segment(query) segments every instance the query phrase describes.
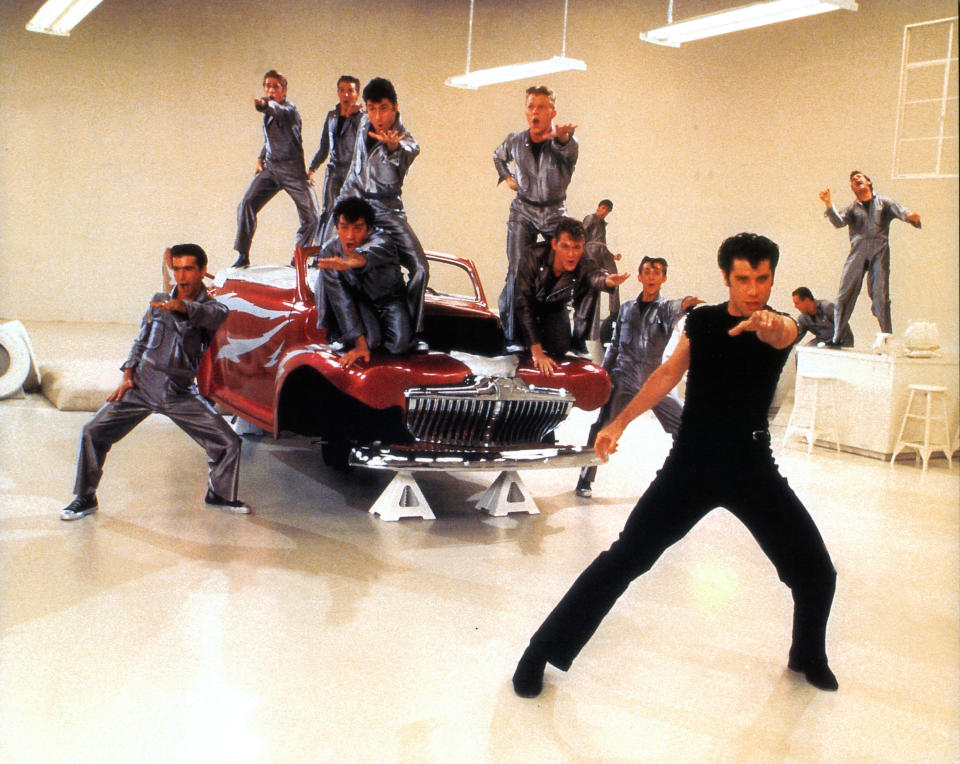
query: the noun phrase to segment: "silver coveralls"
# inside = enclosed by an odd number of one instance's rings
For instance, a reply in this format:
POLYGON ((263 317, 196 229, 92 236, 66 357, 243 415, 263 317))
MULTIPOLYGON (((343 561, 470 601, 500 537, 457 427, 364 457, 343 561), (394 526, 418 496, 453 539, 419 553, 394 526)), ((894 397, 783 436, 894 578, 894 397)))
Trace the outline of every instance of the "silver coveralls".
MULTIPOLYGON (((606 239, 606 221, 599 217, 595 212, 582 219, 586 235, 585 240, 587 254, 597 261, 599 266, 611 274, 616 274, 618 271, 614 253, 608 249, 606 239)), ((618 315, 620 307, 619 287, 614 287, 609 299, 610 315, 618 315)), ((593 338, 599 335, 599 312, 597 312, 593 325, 593 338)))
MULTIPOLYGON (((882 332, 892 333, 889 287, 889 226, 894 218, 906 221, 910 211, 895 201, 875 195, 868 206, 857 199, 840 214, 832 204, 823 214, 837 229, 848 225, 851 249, 843 268, 838 295, 835 303, 836 321, 833 337, 834 342, 841 343, 862 286, 864 272, 867 272, 867 284, 872 303, 872 311, 879 323, 882 332)), ((910 224, 919 229, 920 224, 910 224)))
MULTIPOLYGON (((342 271, 319 269, 315 290, 319 327, 328 330, 328 336, 352 345, 362 334, 371 350, 383 345, 388 352, 396 354, 403 353, 409 349, 413 336, 412 325, 406 301, 406 291, 400 266, 397 248, 392 238, 379 229, 375 229, 370 236, 356 251, 366 257, 367 261, 364 267, 342 271)), ((333 239, 326 244, 319 258, 346 257, 339 239, 333 239)))
MULTIPOLYGON (((139 334, 122 369, 134 369, 134 387, 126 391, 120 401, 107 401, 82 430, 74 492, 78 496, 87 496, 94 493, 100 481, 107 453, 113 444, 122 438, 151 413, 161 413, 170 418, 206 451, 209 459, 209 487, 220 497, 234 501, 237 497, 241 439, 196 389, 195 378, 201 360, 217 328, 227 318, 228 308, 203 291, 196 301, 185 301, 186 315, 158 308, 149 308, 143 317, 139 334)), ((175 289, 173 294, 156 293, 151 301, 165 301, 176 297, 175 289)))
POLYGON ((500 318, 508 344, 518 343, 522 339, 516 331, 513 312, 517 271, 522 254, 536 243, 538 234, 548 241, 552 237, 557 225, 566 212, 566 194, 578 157, 578 143, 574 136, 564 145, 553 139, 543 142, 539 162, 532 151, 529 130, 511 133, 494 152, 493 161, 499 176, 498 183, 512 176, 518 185, 517 195, 511 203, 508 221, 506 249, 508 265, 504 286, 497 302, 500 318))
MULTIPOLYGON (((835 306, 832 302, 825 300, 815 300, 816 310, 814 315, 800 313, 796 320, 799 329, 799 333, 796 342, 800 341, 807 332, 812 333, 813 339, 806 344, 814 345, 820 342, 832 342, 834 335, 834 326, 835 306)), ((853 333, 848 324, 841 340, 841 345, 845 347, 852 347, 854 343, 853 333)))
POLYGON ((339 198, 360 197, 366 200, 375 210, 375 226, 390 235, 397 247, 400 263, 407 272, 407 301, 415 332, 421 332, 423 325, 423 305, 429 274, 429 266, 421 244, 406 218, 401 195, 404 178, 410 166, 419 153, 419 145, 410 132, 404 128, 398 116, 391 129, 403 136, 397 149, 391 152, 384 143, 370 139, 374 143, 368 143, 368 134, 372 129, 369 119, 365 114, 358 128, 353 158, 339 198))
POLYGON ((320 144, 309 165, 309 171, 316 171, 322 162, 329 157, 326 168, 322 197, 322 208, 315 244, 322 245, 333 235, 335 226, 330 219, 344 181, 349 170, 356 142, 357 130, 364 113, 360 111, 339 119, 339 104, 326 114, 320 144))
MULTIPOLYGON (((614 328, 613 337, 604 357, 603 366, 610 376, 613 386, 612 394, 589 431, 587 446, 592 447, 600 429, 617 416, 637 394, 652 372, 661 365, 664 351, 682 314, 682 299, 667 300, 661 294, 641 313, 637 300, 629 300, 622 305, 614 328)), ((679 429, 683 405, 673 390, 651 409, 665 431, 675 437, 679 429)), ((596 464, 581 469, 581 479, 591 483, 595 478, 597 469, 596 464)))
POLYGON ((238 225, 234 248, 238 253, 248 255, 257 224, 257 214, 281 189, 286 191, 297 207, 300 223, 297 233, 296 247, 305 247, 313 244, 319 223, 319 215, 316 197, 307 179, 302 144, 300 116, 294 104, 286 99, 281 103, 268 100, 264 108, 256 107, 265 114, 263 120, 264 145, 259 155, 264 168, 253 177, 238 207, 238 225))

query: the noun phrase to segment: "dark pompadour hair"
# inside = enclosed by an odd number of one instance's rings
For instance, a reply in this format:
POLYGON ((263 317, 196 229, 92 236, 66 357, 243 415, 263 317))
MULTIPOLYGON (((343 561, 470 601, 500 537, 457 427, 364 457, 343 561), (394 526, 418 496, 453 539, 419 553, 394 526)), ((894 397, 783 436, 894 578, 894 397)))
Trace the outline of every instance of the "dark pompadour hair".
POLYGON ((368 228, 373 229, 375 221, 375 212, 372 206, 364 199, 357 197, 347 197, 336 204, 333 214, 333 220, 336 225, 342 216, 346 222, 352 223, 362 219, 366 224, 368 228))
POLYGON ((380 77, 376 77, 369 81, 363 89, 362 97, 364 101, 370 101, 375 103, 386 99, 395 105, 397 104, 397 94, 394 86, 390 80, 380 77))
POLYGON ((171 259, 175 257, 194 256, 196 264, 201 270, 206 267, 208 260, 207 255, 201 246, 191 243, 175 244, 170 249, 171 259))
POLYGON ((660 265, 663 273, 666 277, 668 268, 667 259, 660 257, 654 257, 644 256, 641 261, 638 268, 638 274, 641 272, 644 264, 649 263, 652 265, 660 265))
POLYGON ((569 237, 575 240, 584 240, 586 235, 583 225, 579 220, 569 217, 562 217, 552 237, 558 240, 562 233, 567 233, 569 237))
POLYGON ((801 286, 792 291, 792 296, 798 297, 802 300, 815 300, 814 296, 810 289, 804 286, 801 286))
POLYGON ((758 234, 745 232, 730 237, 723 241, 718 250, 717 260, 719 266, 725 275, 729 276, 734 259, 746 259, 753 268, 757 268, 762 261, 769 261, 771 272, 775 271, 779 258, 779 248, 777 244, 768 238, 758 234))
POLYGON ((359 90, 360 85, 360 81, 358 78, 351 75, 341 75, 337 81, 338 88, 340 84, 346 82, 356 85, 359 90))
POLYGON ((286 77, 273 68, 264 74, 262 81, 264 81, 269 78, 273 78, 279 81, 282 87, 285 88, 287 87, 287 81, 286 77))

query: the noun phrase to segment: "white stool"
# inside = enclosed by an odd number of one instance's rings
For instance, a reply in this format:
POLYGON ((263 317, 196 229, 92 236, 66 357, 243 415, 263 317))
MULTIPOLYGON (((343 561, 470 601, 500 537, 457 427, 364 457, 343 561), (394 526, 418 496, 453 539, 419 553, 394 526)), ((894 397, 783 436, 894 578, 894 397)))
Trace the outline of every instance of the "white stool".
POLYGON ((807 374, 797 377, 795 401, 787 426, 783 441, 784 447, 792 433, 802 434, 807 441, 809 454, 819 436, 832 436, 837 452, 840 452, 838 430, 836 424, 837 419, 835 378, 818 374, 807 374), (825 419, 827 424, 818 427, 825 419))
POLYGON ((946 457, 949 469, 951 465, 952 447, 949 430, 946 402, 947 387, 933 385, 909 384, 910 394, 895 447, 891 459, 892 464, 899 452, 905 448, 911 448, 917 451, 921 459, 923 472, 927 469, 929 457, 933 452, 942 451, 946 457), (910 419, 923 421, 923 440, 907 440, 903 437, 910 419), (942 424, 942 440, 936 434, 931 441, 933 423, 942 424), (913 413, 914 399, 922 396, 921 413, 913 413), (941 414, 933 414, 934 399, 939 399, 941 414))

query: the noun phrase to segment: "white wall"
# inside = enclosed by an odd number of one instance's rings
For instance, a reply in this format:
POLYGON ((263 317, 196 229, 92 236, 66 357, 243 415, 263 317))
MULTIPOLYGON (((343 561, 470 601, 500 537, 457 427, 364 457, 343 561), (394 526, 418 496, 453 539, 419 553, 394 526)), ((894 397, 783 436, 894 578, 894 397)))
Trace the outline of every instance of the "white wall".
MULTIPOLYGON (((3 151, 0 155, 0 316, 7 318, 133 322, 158 282, 160 253, 173 242, 194 240, 208 249, 214 269, 231 264, 236 206, 249 180, 261 141, 260 120, 251 103, 265 69, 276 66, 290 78, 289 97, 301 108, 308 155, 316 148, 323 115, 334 104, 337 75, 387 76, 397 84, 404 121, 423 146, 404 187, 409 217, 425 246, 469 255, 478 261, 491 302, 495 301, 505 269, 503 250, 509 193, 497 185, 490 154, 508 132, 523 128, 523 81, 466 92, 443 87, 445 77, 464 71, 468 2, 298 0, 272 4, 244 1, 106 0, 68 39, 31 34, 22 29, 40 0, 9 0, 0 7, 0 93, 4 107, 3 151)), ((922 231, 895 222, 891 233, 894 329, 920 317, 937 321, 944 344, 956 345, 958 334, 957 180, 890 180, 903 24, 954 16, 957 4, 943 0, 861 0, 858 13, 838 12, 667 49, 639 42, 636 33, 664 22, 667 0, 632 3, 571 1, 567 54, 586 60, 589 69, 543 79, 559 92, 559 118, 577 123, 582 155, 569 192, 570 213, 583 217, 604 196, 615 200, 607 237, 632 269, 645 253, 670 259, 669 289, 719 301, 725 296, 713 256, 723 237, 746 229, 768 234, 783 248, 773 303, 786 310, 792 288, 805 283, 820 297, 834 296, 848 239, 824 220, 817 192, 829 184, 839 202, 850 198, 846 174, 855 167, 870 173, 878 190, 922 214, 922 231)), ((552 55, 560 51, 562 3, 477 1, 473 68, 552 55)), ((252 254, 254 262, 286 262, 298 221, 292 201, 281 195, 263 210, 252 254)), ((877 329, 864 292, 852 323, 861 342, 868 342, 877 329)))

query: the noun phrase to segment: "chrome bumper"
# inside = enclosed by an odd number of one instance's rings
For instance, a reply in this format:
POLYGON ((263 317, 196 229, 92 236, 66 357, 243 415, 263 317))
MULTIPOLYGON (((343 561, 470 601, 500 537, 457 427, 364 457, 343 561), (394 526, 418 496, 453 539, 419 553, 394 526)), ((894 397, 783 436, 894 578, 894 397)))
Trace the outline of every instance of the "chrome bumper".
POLYGON ((421 471, 454 471, 503 470, 580 467, 592 464, 599 464, 600 460, 591 448, 579 446, 556 446, 539 445, 528 448, 491 448, 483 449, 425 448, 417 446, 365 446, 353 449, 349 457, 349 465, 374 469, 421 471))

